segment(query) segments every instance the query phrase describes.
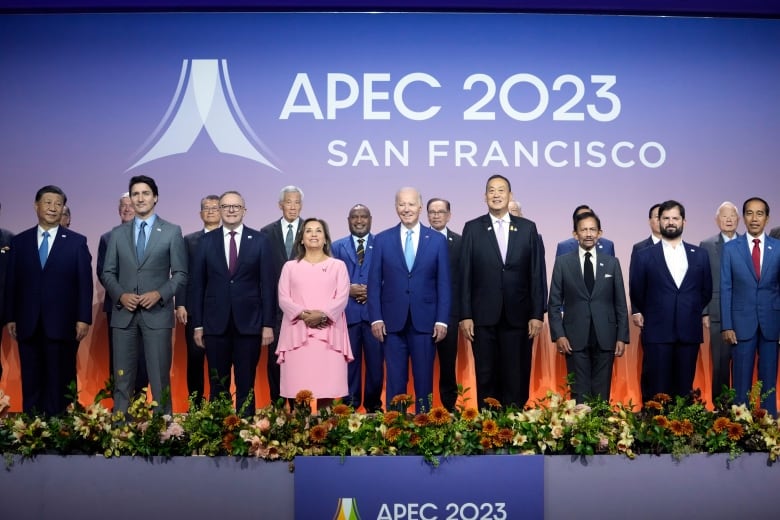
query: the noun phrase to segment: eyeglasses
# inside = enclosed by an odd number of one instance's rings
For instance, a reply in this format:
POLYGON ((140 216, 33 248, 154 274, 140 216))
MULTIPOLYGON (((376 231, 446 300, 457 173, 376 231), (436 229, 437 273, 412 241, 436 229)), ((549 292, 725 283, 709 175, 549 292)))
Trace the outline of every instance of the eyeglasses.
POLYGON ((214 212, 219 211, 220 207, 218 206, 212 206, 208 207, 202 207, 201 211, 206 212, 214 212))
POLYGON ((220 208, 225 211, 239 211, 243 209, 243 206, 239 204, 221 204, 220 208))
POLYGON ((445 210, 435 210, 437 211, 431 210, 433 211, 428 211, 428 214, 431 215, 437 216, 438 215, 445 215, 449 213, 449 211, 445 210))

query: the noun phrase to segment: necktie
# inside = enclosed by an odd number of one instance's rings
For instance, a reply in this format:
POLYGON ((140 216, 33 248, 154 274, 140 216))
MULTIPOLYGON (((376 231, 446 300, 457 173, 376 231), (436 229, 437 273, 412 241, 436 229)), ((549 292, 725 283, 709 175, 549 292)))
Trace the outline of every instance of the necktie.
POLYGON ((145 228, 147 224, 146 222, 141 222, 136 247, 137 259, 140 265, 142 261, 145 253, 146 237, 145 228))
POLYGON ((414 263, 415 255, 414 248, 412 240, 412 230, 407 230, 404 248, 404 255, 407 267, 410 272, 414 263))
POLYGON ((760 260, 760 249, 759 245, 760 243, 760 239, 753 239, 752 258, 753 266, 756 274, 756 278, 760 280, 761 271, 760 260))
POLYGON ((289 260, 291 257, 293 246, 294 237, 293 236, 292 224, 288 224, 288 228, 285 240, 285 245, 287 257, 289 260))
POLYGON ((231 278, 235 273, 237 265, 237 245, 235 239, 236 231, 230 231, 229 257, 228 268, 231 278))
POLYGON ((364 261, 364 257, 365 253, 364 244, 365 239, 361 238, 357 239, 358 245, 356 250, 358 265, 362 265, 364 261))
POLYGON ((507 243, 507 239, 506 235, 504 231, 504 221, 501 219, 497 219, 496 222, 498 233, 498 242, 499 248, 501 253, 502 261, 506 262, 507 243))
POLYGON ((40 263, 42 268, 44 267, 48 256, 49 248, 48 239, 50 235, 49 235, 48 231, 44 231, 42 235, 43 237, 39 250, 39 255, 40 263))
POLYGON ((584 268, 584 281, 589 293, 592 293, 595 281, 594 274, 593 264, 591 260, 591 255, 590 251, 585 253, 584 268))

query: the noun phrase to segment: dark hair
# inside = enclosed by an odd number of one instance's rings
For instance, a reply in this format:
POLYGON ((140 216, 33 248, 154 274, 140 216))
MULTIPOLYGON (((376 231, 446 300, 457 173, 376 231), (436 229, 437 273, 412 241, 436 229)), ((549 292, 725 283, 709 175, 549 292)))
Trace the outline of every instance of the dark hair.
POLYGON ((770 209, 768 203, 763 199, 759 197, 752 197, 748 199, 743 203, 742 212, 744 217, 745 213, 748 203, 756 201, 763 203, 763 204, 765 208, 766 216, 768 217, 770 213, 770 209))
POLYGON ((489 177, 486 182, 486 191, 487 193, 488 186, 491 181, 495 179, 500 179, 506 182, 508 187, 508 189, 510 192, 512 191, 511 186, 511 182, 505 177, 499 174, 494 174, 489 177))
POLYGON ((205 201, 210 200, 219 201, 221 197, 215 194, 210 194, 202 198, 200 204, 201 210, 203 209, 204 203, 205 201))
POLYGON ((576 223, 575 217, 576 218, 578 212, 584 209, 589 210, 587 211, 592 212, 590 206, 586 205, 582 204, 584 205, 580 205, 575 208, 573 213, 572 214, 572 221, 576 223))
POLYGON ((295 259, 298 261, 302 260, 305 256, 306 250, 303 244, 303 234, 307 223, 316 221, 322 226, 325 238, 325 243, 323 247, 323 253, 328 256, 331 256, 331 245, 332 243, 327 223, 323 220, 315 217, 310 217, 305 219, 301 226, 298 234, 300 237, 296 244, 296 254, 295 259))
POLYGON ((660 208, 661 204, 660 203, 656 203, 650 207, 648 214, 648 218, 652 218, 653 214, 653 211, 657 208, 659 208, 659 217, 660 215, 660 208))
POLYGON ((63 190, 57 186, 53 185, 48 185, 39 189, 36 193, 35 198, 35 202, 39 202, 41 198, 44 194, 50 193, 62 196, 63 202, 63 207, 67 202, 67 197, 63 190))
POLYGON ((659 220, 663 212, 672 209, 676 207, 679 209, 680 215, 685 220, 685 209, 683 205, 677 201, 673 200, 667 200, 659 205, 659 220))
MULTIPOLYGON (((451 206, 450 201, 440 198, 433 198, 429 199, 426 205, 426 211, 428 211, 430 207, 431 204, 435 202, 443 202, 445 205, 448 212, 452 211, 451 210, 451 206)), ((511 187, 510 190, 511 192, 511 187)))
POLYGON ((601 222, 599 217, 592 211, 589 211, 578 214, 574 216, 574 226, 573 230, 576 232, 577 228, 579 222, 587 218, 594 218, 596 221, 598 230, 601 231, 601 222))
POLYGON ((139 175, 131 178, 129 182, 129 187, 128 191, 132 194, 132 189, 134 185, 140 183, 144 183, 148 185, 152 191, 153 195, 156 197, 159 195, 157 186, 155 181, 151 177, 144 175, 139 175))

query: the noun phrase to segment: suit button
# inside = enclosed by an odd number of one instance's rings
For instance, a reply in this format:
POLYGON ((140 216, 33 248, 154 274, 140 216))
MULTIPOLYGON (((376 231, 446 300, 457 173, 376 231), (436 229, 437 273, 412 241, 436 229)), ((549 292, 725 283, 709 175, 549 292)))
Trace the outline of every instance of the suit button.
POLYGON ((233 284, 234 282, 235 281, 231 279, 230 282, 230 284, 233 284))

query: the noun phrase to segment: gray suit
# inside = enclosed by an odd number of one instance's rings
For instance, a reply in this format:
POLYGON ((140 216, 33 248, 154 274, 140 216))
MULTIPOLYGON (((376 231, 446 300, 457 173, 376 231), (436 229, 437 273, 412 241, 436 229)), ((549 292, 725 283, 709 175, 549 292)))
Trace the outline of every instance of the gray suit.
POLYGON ((721 394, 723 386, 730 387, 730 374, 731 346, 723 342, 721 335, 720 284, 721 259, 724 242, 723 235, 719 233, 702 241, 699 245, 708 252, 713 284, 712 298, 702 314, 709 315, 710 326, 709 331, 712 362, 712 402, 721 394))
POLYGON ((112 300, 117 303, 112 314, 111 325, 113 329, 115 350, 114 361, 114 408, 119 411, 127 411, 136 375, 137 342, 143 340, 147 368, 153 399, 160 403, 162 411, 171 412, 170 391, 170 370, 172 358, 172 330, 175 326, 174 305, 173 298, 177 290, 185 286, 187 278, 187 252, 180 227, 157 217, 151 226, 143 260, 139 263, 136 257, 134 234, 135 219, 114 229, 111 233, 102 274, 102 282, 112 300), (149 309, 137 309, 131 312, 119 304, 122 293, 142 294, 157 290, 161 298, 158 304, 149 309))
POLYGON ((584 396, 599 396, 609 401, 615 346, 617 341, 628 343, 630 339, 624 282, 618 258, 605 254, 597 254, 595 261, 595 278, 592 294, 587 291, 580 262, 579 249, 557 257, 554 265, 549 297, 548 316, 552 341, 566 336, 572 349, 572 354, 567 356, 567 369, 575 377, 571 396, 581 402, 584 396), (551 311, 565 306, 565 313, 551 311))

